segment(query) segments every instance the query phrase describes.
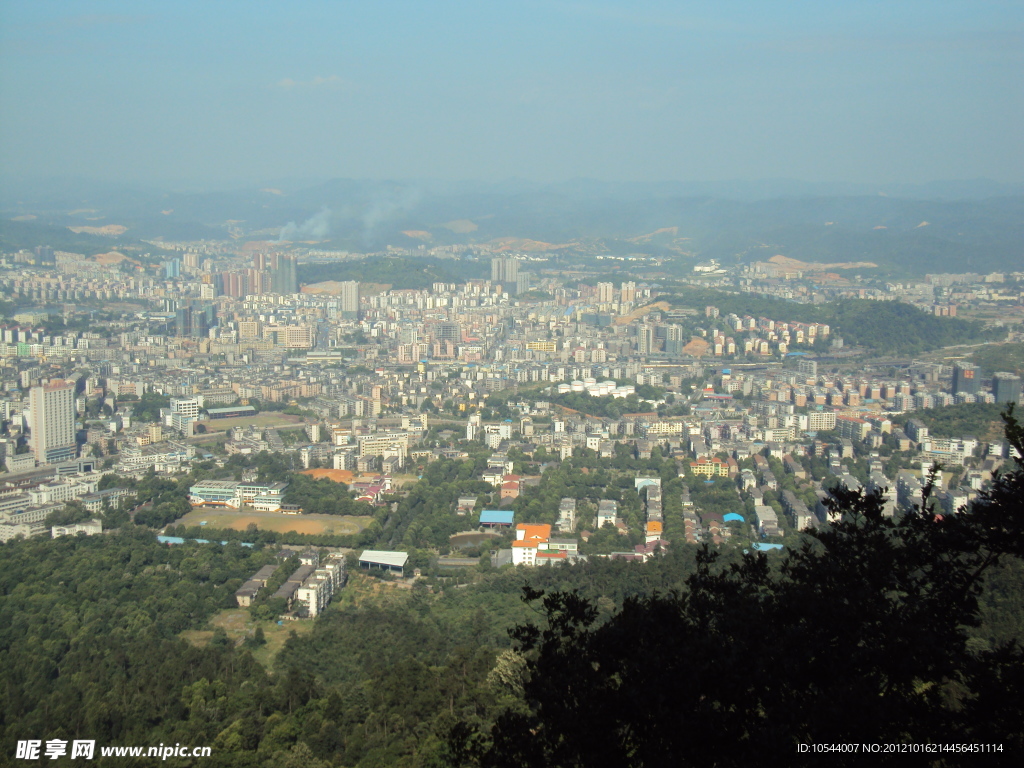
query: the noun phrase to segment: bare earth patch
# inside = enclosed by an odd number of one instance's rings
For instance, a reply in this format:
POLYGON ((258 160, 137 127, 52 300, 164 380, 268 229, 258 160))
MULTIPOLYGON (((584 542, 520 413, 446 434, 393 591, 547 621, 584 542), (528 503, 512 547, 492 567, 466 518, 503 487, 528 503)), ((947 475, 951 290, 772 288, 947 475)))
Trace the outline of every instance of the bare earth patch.
POLYGON ((105 236, 119 236, 128 230, 127 226, 110 224, 96 227, 92 226, 69 226, 68 229, 77 234, 82 233, 105 236))
POLYGON ((285 533, 292 532, 303 534, 351 535, 360 532, 371 522, 372 518, 365 516, 351 516, 316 514, 291 515, 273 512, 263 512, 252 510, 236 510, 200 507, 194 509, 175 523, 189 527, 203 527, 213 529, 226 529, 244 531, 253 523, 258 529, 285 533))
POLYGON ((314 624, 313 620, 286 621, 279 625, 276 621, 255 621, 247 609, 225 609, 213 616, 208 623, 209 629, 184 631, 178 636, 197 647, 205 647, 213 636, 216 629, 224 629, 229 639, 238 646, 254 634, 257 626, 262 627, 266 641, 265 645, 253 649, 253 656, 263 666, 269 669, 274 658, 283 647, 291 632, 302 635, 312 631, 314 624))

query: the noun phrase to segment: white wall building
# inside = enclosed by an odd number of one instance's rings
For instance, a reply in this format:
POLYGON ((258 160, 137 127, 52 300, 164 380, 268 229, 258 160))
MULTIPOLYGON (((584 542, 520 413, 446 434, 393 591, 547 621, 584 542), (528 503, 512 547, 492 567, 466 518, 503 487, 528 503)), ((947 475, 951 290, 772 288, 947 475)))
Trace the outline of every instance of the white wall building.
POLYGON ((33 450, 37 462, 41 464, 56 463, 74 458, 76 450, 75 407, 75 385, 61 380, 55 380, 43 386, 32 387, 30 391, 30 424, 33 450))

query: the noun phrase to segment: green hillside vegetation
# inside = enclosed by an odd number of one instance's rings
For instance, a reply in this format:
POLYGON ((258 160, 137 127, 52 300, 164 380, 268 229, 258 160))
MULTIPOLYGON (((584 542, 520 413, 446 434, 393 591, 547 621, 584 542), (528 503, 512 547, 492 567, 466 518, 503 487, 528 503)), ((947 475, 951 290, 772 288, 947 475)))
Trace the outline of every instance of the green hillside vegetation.
POLYGON ((991 374, 999 371, 1012 372, 1024 377, 1024 343, 1009 343, 1005 344, 987 346, 977 350, 969 358, 987 374, 991 374))
POLYGON ((14 755, 16 738, 87 735, 103 744, 141 744, 182 741, 210 743, 217 733, 195 722, 189 727, 187 711, 202 712, 198 689, 238 690, 255 670, 251 658, 215 643, 205 651, 188 647, 176 634, 195 627, 232 601, 232 594, 246 577, 272 558, 236 545, 223 548, 189 546, 171 549, 158 544, 150 531, 138 529, 108 536, 10 542, 0 547, 0 646, 4 663, 0 688, 0 747, 5 755, 14 755))
POLYGON ((230 545, 160 546, 149 531, 137 529, 108 536, 10 542, 0 547, 0 652, 6 663, 0 673, 0 749, 13 756, 17 738, 93 738, 101 745, 165 743, 212 745, 218 766, 389 766, 403 764, 450 765, 447 735, 460 718, 471 712, 484 725, 518 702, 515 675, 522 661, 511 652, 507 629, 531 614, 518 597, 527 574, 539 588, 575 588, 601 602, 609 613, 631 596, 679 587, 695 561, 681 554, 650 566, 606 561, 583 567, 531 571, 475 572, 458 583, 451 577, 438 577, 411 590, 398 590, 369 576, 355 574, 341 601, 308 632, 288 638, 270 670, 257 664, 259 636, 236 645, 222 629, 200 648, 178 638, 210 631, 206 622, 234 604, 233 593, 259 567, 274 560, 272 553, 230 545))
POLYGON ((966 403, 952 406, 915 411, 911 416, 920 420, 928 426, 930 434, 939 437, 958 437, 973 436, 980 439, 998 438, 1001 434, 1001 413, 1006 404, 966 403))
POLYGON ((347 485, 325 478, 317 480, 310 476, 299 473, 291 473, 288 478, 289 484, 283 496, 284 503, 300 505, 305 513, 315 513, 341 515, 372 515, 375 509, 365 502, 356 502, 347 485))
POLYGON ((848 300, 819 305, 801 304, 778 299, 708 290, 684 290, 668 300, 676 306, 702 309, 709 305, 718 307, 722 315, 731 313, 791 322, 816 322, 829 324, 832 335, 842 336, 847 345, 868 347, 879 353, 911 355, 941 347, 990 339, 1002 334, 998 331, 986 331, 981 323, 954 318, 939 318, 904 303, 892 301, 848 300))
POLYGON ((77 234, 63 226, 56 226, 34 222, 22 222, 7 220, 0 220, 0 246, 4 251, 29 250, 39 245, 48 245, 54 249, 83 254, 89 256, 110 251, 120 239, 83 233, 77 234))

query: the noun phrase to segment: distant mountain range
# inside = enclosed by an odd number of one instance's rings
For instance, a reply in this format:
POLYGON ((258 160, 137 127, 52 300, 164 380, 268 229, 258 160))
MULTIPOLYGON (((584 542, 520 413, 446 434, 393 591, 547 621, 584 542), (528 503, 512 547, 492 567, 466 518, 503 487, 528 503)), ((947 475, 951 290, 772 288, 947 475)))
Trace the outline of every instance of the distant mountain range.
POLYGON ((776 254, 817 262, 873 261, 890 274, 1020 269, 1024 262, 1024 186, 980 181, 914 186, 812 185, 793 182, 620 184, 581 180, 544 186, 515 180, 494 184, 334 180, 305 185, 284 183, 234 191, 182 192, 65 182, 5 187, 0 193, 0 244, 6 249, 42 244, 98 252, 116 243, 160 238, 168 240, 235 238, 321 242, 325 248, 367 251, 385 247, 490 242, 500 238, 535 241, 527 247, 619 254, 638 253, 692 260, 716 258, 728 264, 766 259, 776 254), (66 227, 100 228, 110 225, 127 228, 120 234, 71 233, 66 227))

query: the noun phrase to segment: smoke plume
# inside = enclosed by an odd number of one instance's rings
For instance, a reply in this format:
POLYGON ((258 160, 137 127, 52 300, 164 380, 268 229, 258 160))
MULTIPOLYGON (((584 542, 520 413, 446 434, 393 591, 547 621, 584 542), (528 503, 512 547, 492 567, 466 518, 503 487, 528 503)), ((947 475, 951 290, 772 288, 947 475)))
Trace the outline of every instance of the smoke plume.
POLYGON ((325 207, 319 212, 305 221, 300 226, 293 221, 289 222, 280 230, 279 241, 309 240, 324 240, 330 232, 330 225, 331 211, 325 207))

